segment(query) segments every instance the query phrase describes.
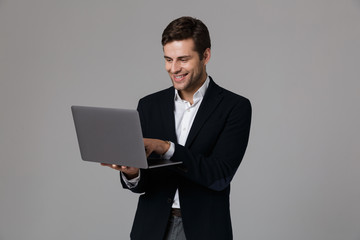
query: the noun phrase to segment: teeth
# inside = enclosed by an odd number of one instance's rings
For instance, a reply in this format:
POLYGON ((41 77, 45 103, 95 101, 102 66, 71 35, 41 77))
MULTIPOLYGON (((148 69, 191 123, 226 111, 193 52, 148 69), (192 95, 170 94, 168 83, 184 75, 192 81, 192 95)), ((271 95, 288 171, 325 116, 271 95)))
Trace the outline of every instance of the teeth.
POLYGON ((179 79, 185 76, 183 75, 179 75, 181 76, 175 76, 175 78, 179 79))

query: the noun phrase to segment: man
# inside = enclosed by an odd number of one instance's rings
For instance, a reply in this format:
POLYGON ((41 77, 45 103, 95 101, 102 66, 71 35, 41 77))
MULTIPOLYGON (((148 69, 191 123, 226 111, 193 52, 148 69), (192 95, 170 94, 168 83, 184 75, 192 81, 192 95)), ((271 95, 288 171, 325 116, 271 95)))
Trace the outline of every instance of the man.
POLYGON ((207 75, 206 66, 211 56, 211 45, 208 29, 200 20, 189 17, 182 17, 171 22, 163 32, 162 41, 166 69, 174 86, 142 98, 139 102, 138 108, 143 132, 145 149, 147 156, 153 153, 183 164, 178 165, 144 170, 131 167, 102 164, 121 171, 121 180, 123 187, 137 193, 141 193, 131 233, 131 239, 159 240, 164 239, 184 239, 193 240, 210 239, 223 240, 232 239, 232 230, 229 207, 230 183, 244 155, 248 140, 251 116, 251 106, 249 101, 245 98, 230 92, 220 87, 207 75))

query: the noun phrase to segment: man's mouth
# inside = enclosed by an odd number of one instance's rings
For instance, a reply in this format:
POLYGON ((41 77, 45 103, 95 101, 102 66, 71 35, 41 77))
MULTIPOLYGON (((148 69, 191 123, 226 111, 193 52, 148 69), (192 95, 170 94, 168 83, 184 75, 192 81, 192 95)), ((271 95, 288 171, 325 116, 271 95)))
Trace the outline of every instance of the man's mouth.
POLYGON ((176 82, 179 82, 183 80, 187 75, 187 72, 186 74, 178 75, 173 75, 173 77, 176 82))

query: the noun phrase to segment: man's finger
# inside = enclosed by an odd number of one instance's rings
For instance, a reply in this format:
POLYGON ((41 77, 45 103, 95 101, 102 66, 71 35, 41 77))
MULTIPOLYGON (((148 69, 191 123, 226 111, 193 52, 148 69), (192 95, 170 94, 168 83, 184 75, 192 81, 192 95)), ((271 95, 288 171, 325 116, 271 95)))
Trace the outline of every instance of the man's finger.
POLYGON ((121 169, 122 171, 127 169, 129 167, 125 166, 121 166, 121 169))
POLYGON ((111 168, 112 168, 116 170, 121 171, 123 170, 122 166, 117 165, 113 164, 112 163, 111 168))

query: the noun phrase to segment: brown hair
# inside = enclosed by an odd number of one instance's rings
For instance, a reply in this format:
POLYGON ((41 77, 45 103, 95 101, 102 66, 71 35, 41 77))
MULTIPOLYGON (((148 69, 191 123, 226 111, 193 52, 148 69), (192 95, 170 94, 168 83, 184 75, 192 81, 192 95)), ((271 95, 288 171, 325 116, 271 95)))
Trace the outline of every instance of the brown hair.
POLYGON ((194 18, 184 16, 186 17, 181 17, 172 21, 164 30, 162 36, 162 47, 169 43, 173 41, 178 41, 188 39, 193 39, 195 46, 194 50, 198 52, 201 61, 203 57, 203 54, 207 48, 211 48, 211 44, 209 32, 205 24, 201 20, 194 18))

